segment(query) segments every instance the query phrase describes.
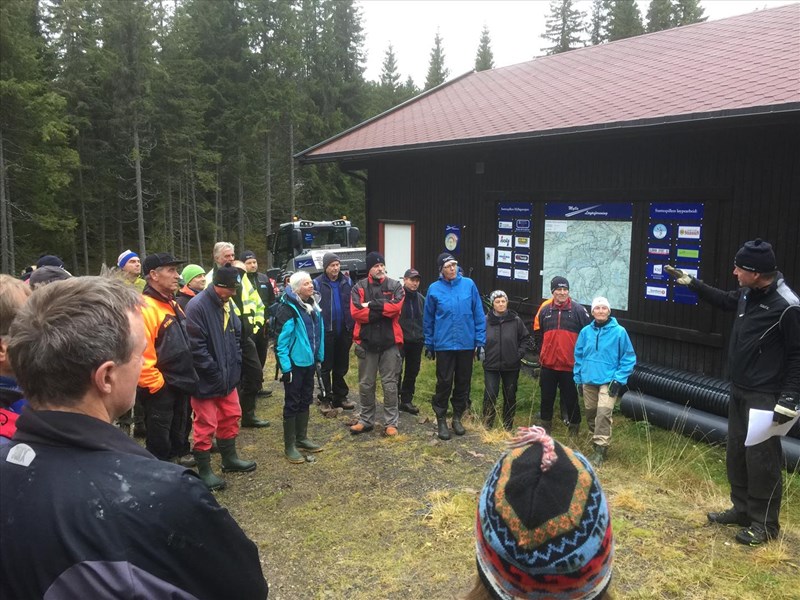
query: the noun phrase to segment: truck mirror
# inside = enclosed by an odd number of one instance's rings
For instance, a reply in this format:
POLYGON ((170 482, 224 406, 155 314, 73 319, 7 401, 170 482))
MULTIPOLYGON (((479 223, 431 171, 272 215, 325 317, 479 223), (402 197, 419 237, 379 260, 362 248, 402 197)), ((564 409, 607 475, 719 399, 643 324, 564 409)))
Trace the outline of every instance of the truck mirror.
POLYGON ((293 229, 291 233, 291 239, 292 247, 294 255, 301 254, 303 247, 303 232, 299 229, 293 229))
POLYGON ((348 243, 349 247, 357 247, 360 237, 360 230, 356 227, 351 227, 348 231, 348 243))

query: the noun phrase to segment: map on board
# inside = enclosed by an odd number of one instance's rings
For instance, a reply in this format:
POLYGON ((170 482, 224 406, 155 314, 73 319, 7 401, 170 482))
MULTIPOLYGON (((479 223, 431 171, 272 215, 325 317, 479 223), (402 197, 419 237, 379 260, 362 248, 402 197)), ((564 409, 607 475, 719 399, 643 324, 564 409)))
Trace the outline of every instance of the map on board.
POLYGON ((570 296, 582 304, 590 305, 595 296, 605 296, 610 302, 612 309, 627 310, 630 273, 632 225, 631 221, 545 220, 542 298, 551 297, 550 282, 555 275, 563 275, 570 281, 570 296))

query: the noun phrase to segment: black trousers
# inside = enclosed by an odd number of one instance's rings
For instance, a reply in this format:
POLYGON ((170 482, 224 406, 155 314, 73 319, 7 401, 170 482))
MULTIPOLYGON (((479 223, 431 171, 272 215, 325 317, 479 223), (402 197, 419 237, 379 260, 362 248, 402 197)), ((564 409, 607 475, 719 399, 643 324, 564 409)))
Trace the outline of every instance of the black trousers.
POLYGON ((345 381, 345 377, 349 370, 350 350, 352 343, 352 332, 344 330, 337 335, 333 332, 326 331, 324 341, 324 357, 321 367, 321 375, 326 394, 336 401, 340 401, 347 398, 349 391, 349 387, 345 381))
POLYGON ((567 415, 571 424, 575 425, 581 423, 581 414, 576 386, 574 382, 572 371, 559 371, 543 367, 540 371, 541 405, 541 421, 552 421, 557 389, 560 390, 560 400, 562 407, 562 412, 567 415))
POLYGON ((285 397, 285 401, 283 413, 283 418, 290 418, 309 411, 309 408, 313 401, 313 396, 315 373, 315 366, 303 367, 292 365, 292 379, 291 383, 284 383, 285 397))
POLYGON ((484 424, 488 427, 493 426, 496 414, 496 401, 499 395, 499 388, 502 380, 503 398, 503 425, 506 430, 512 430, 516 407, 516 397, 519 374, 519 370, 503 371, 484 370, 484 377, 485 387, 483 403, 483 414, 484 424))
POLYGON ((404 343, 403 348, 403 363, 400 374, 400 383, 399 390, 400 402, 404 404, 412 402, 415 391, 416 380, 420 370, 421 362, 421 358, 424 346, 423 342, 412 343, 404 343))
POLYGON ((263 383, 263 368, 260 362, 256 346, 251 336, 242 341, 241 345, 242 353, 242 364, 240 381, 238 387, 240 404, 243 415, 251 413, 255 410, 256 400, 256 395, 261 388, 263 383))
POLYGON ((263 371, 267 357, 269 340, 267 334, 267 328, 263 327, 257 334, 253 334, 252 338, 256 348, 259 360, 263 371))
POLYGON ((453 415, 459 417, 468 409, 474 350, 461 350, 457 351, 436 351, 436 373, 437 381, 432 403, 434 412, 439 419, 446 416, 448 409, 448 399, 452 389, 452 397, 453 415))
POLYGON ((150 394, 148 390, 143 388, 137 388, 137 396, 141 399, 145 413, 146 435, 145 441, 146 449, 157 458, 164 461, 190 453, 187 420, 190 413, 189 395, 166 384, 155 394, 150 394))
POLYGON ((772 533, 777 533, 782 490, 782 450, 779 436, 775 436, 757 445, 745 447, 744 442, 746 438, 750 409, 768 410, 772 411, 777 401, 777 394, 746 390, 732 384, 729 405, 726 463, 728 479, 731 486, 731 499, 735 510, 745 514, 755 523, 759 523, 772 533))

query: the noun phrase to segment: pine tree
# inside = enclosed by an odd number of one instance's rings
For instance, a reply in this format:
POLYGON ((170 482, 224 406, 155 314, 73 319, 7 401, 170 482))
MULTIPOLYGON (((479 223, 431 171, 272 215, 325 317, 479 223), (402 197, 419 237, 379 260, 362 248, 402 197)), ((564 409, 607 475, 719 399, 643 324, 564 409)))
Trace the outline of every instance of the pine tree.
POLYGON ((635 0, 613 0, 610 4, 608 30, 608 41, 614 41, 639 35, 644 33, 644 27, 642 23, 641 14, 637 4, 635 0))
POLYGON ((590 38, 591 45, 597 45, 608 41, 608 15, 610 8, 611 0, 593 0, 592 5, 589 28, 590 38))
POLYGON ((393 93, 400 87, 400 75, 397 70, 397 63, 393 45, 390 43, 386 51, 384 60, 382 65, 382 69, 380 77, 380 85, 393 93))
POLYGON ((700 0, 674 0, 675 25, 679 26, 706 21, 707 17, 704 14, 704 10, 700 5, 700 0))
POLYGON ((493 53, 491 49, 491 41, 488 26, 484 25, 482 30, 476 57, 475 62, 475 71, 482 71, 494 68, 493 53))
POLYGON ((542 49, 549 55, 565 52, 581 46, 581 35, 584 30, 583 20, 586 16, 583 12, 574 8, 573 0, 551 0, 550 7, 550 13, 546 20, 546 32, 540 37, 553 42, 553 46, 542 49))
POLYGON ((434 45, 431 51, 429 66, 424 89, 429 90, 445 82, 449 74, 449 70, 445 68, 445 56, 442 44, 442 40, 438 28, 434 40, 434 45))
POLYGON ((651 32, 662 31, 674 27, 675 21, 675 15, 672 0, 651 0, 646 16, 647 20, 647 31, 651 32))

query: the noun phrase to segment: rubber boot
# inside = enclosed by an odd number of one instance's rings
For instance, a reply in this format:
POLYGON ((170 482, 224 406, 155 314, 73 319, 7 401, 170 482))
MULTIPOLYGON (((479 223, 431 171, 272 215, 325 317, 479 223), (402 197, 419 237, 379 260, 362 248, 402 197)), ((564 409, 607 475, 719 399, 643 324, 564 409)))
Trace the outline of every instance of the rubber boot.
POLYGON ((285 456, 290 463, 298 464, 306 462, 303 455, 299 453, 296 447, 296 417, 284 417, 283 424, 284 438, 285 456))
POLYGON ((307 438, 307 431, 310 415, 308 411, 296 415, 296 447, 312 453, 320 452, 324 449, 319 445, 307 438))
POLYGON ((214 474, 211 468, 211 453, 208 451, 202 451, 194 450, 193 453, 197 465, 198 473, 206 487, 211 491, 224 489, 226 486, 226 482, 214 474))
POLYGON ((552 422, 551 420, 549 421, 541 421, 541 426, 545 431, 547 435, 551 435, 552 429, 552 422))
POLYGON ((437 436, 442 440, 450 440, 451 438, 450 433, 447 426, 446 417, 437 417, 437 436))
POLYGON ((256 398, 256 392, 248 392, 240 394, 240 403, 242 410, 241 427, 250 428, 264 428, 270 426, 270 422, 265 420, 258 419, 255 414, 256 398))
POLYGON ((211 441, 211 447, 210 452, 213 453, 219 453, 219 449, 218 447, 217 440, 214 436, 211 441))
POLYGON ((236 448, 236 437, 227 439, 218 439, 218 444, 222 460, 222 472, 250 472, 256 469, 256 461, 247 461, 241 460, 238 456, 236 448))
POLYGON ((568 435, 571 437, 577 437, 579 433, 580 429, 580 423, 573 423, 575 424, 570 423, 568 426, 568 435))
POLYGON ((459 436, 463 436, 466 432, 462 424, 461 420, 461 416, 459 414, 458 416, 454 415, 452 421, 452 428, 454 433, 459 436))
POLYGON ((593 444, 594 451, 589 460, 594 467, 598 467, 602 466, 606 458, 608 447, 604 446, 598 446, 597 444, 593 444))
POLYGON ((267 420, 262 420, 257 418, 254 411, 250 412, 242 415, 241 423, 241 427, 250 428, 265 428, 270 426, 272 424, 267 420))

